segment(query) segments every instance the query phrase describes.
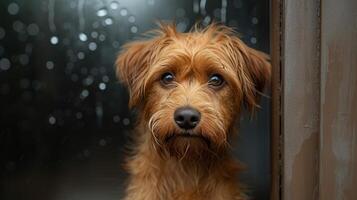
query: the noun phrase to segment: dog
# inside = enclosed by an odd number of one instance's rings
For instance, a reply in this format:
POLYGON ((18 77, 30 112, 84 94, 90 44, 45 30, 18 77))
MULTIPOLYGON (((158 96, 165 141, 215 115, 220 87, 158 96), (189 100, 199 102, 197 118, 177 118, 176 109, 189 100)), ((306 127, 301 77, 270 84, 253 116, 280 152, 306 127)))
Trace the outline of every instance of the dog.
POLYGON ((248 199, 242 186, 237 180, 237 176, 241 169, 239 162, 235 161, 230 153, 230 139, 237 133, 235 126, 240 113, 243 107, 253 113, 259 106, 259 96, 269 82, 271 73, 271 67, 268 56, 262 52, 253 49, 244 44, 233 29, 219 24, 212 24, 204 28, 195 25, 188 33, 177 32, 173 24, 161 24, 159 28, 151 33, 149 39, 133 41, 124 45, 115 62, 116 73, 120 81, 129 89, 129 107, 136 110, 138 114, 136 127, 133 133, 134 143, 131 147, 131 155, 127 158, 125 166, 130 175, 126 192, 125 200, 243 200, 248 199))

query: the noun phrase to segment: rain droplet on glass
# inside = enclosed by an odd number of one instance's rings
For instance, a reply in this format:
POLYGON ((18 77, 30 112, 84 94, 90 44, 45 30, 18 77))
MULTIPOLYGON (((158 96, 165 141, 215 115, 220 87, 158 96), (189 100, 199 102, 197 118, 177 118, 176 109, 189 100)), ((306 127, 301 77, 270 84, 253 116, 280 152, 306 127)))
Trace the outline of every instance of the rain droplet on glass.
POLYGON ((78 52, 77 55, 78 59, 82 60, 83 59, 85 58, 85 54, 82 52, 78 52))
POLYGON ((48 70, 52 70, 54 67, 54 63, 51 61, 47 61, 46 63, 46 67, 48 70))
POLYGON ((133 16, 130 16, 129 15, 128 20, 130 23, 134 23, 136 20, 135 16, 131 15, 133 16))
POLYGON ((83 84, 87 86, 91 85, 94 81, 94 79, 90 76, 89 76, 83 80, 83 84))
POLYGON ((106 146, 107 142, 105 139, 101 139, 99 142, 99 145, 102 146, 106 146))
POLYGON ((80 95, 81 100, 82 99, 86 99, 84 98, 88 97, 89 93, 89 91, 85 89, 85 90, 82 91, 80 95))
POLYGON ((120 15, 122 16, 126 16, 128 14, 128 10, 125 8, 124 8, 120 10, 120 15))
POLYGON ((92 38, 97 38, 98 36, 98 32, 94 31, 91 33, 92 38))
POLYGON ((0 69, 4 71, 8 70, 9 68, 10 70, 11 65, 10 60, 6 58, 2 58, 0 61, 0 69))
POLYGON ((17 32, 24 32, 25 26, 21 21, 16 20, 13 24, 13 29, 17 32))
POLYGON ((104 83, 100 83, 98 87, 99 87, 100 90, 105 90, 106 88, 106 84, 104 83))
POLYGON ((114 41, 112 44, 112 45, 114 48, 118 48, 119 46, 119 42, 118 41, 114 41))
POLYGON ((56 36, 52 36, 50 39, 51 44, 55 45, 58 44, 59 40, 60 39, 56 36))
POLYGON ((14 3, 10 3, 8 7, 8 10, 9 14, 14 15, 18 14, 20 8, 19 8, 18 4, 17 4, 13 2, 14 3))
POLYGON ((102 78, 102 81, 105 82, 109 82, 109 77, 106 75, 105 74, 102 78))
POLYGON ((54 125, 56 122, 56 118, 54 116, 50 116, 48 120, 49 124, 54 125))
POLYGON ((177 30, 180 32, 184 32, 186 30, 187 26, 185 22, 179 22, 177 25, 177 30))
POLYGON ((88 40, 86 39, 88 39, 86 34, 84 33, 80 33, 78 36, 80 40, 84 42, 88 40))
POLYGON ((94 42, 90 42, 88 46, 89 50, 94 51, 97 49, 97 44, 94 42))
POLYGON ((206 16, 203 21, 203 25, 205 26, 209 25, 210 21, 211 21, 211 17, 210 16, 206 16))
POLYGON ((81 112, 77 112, 76 114, 76 118, 79 119, 81 119, 83 116, 81 112))
POLYGON ((113 122, 115 123, 119 123, 120 121, 120 117, 118 115, 114 115, 116 116, 113 116, 113 122))
POLYGON ((130 124, 130 120, 128 118, 124 118, 123 121, 123 125, 128 126, 130 124))
POLYGON ((253 25, 254 24, 258 24, 258 18, 257 17, 253 17, 252 20, 253 25))
POLYGON ((97 28, 99 28, 100 23, 96 21, 97 22, 93 22, 92 27, 96 29, 97 28))
POLYGON ((99 40, 102 41, 104 41, 106 38, 106 36, 102 34, 99 35, 99 40))
POLYGON ((108 11, 104 8, 100 9, 97 11, 97 16, 102 17, 106 16, 108 13, 108 11))
POLYGON ((27 27, 27 31, 30 36, 36 36, 39 32, 39 28, 37 24, 31 23, 33 24, 31 24, 27 27))
POLYGON ((257 42, 257 38, 255 37, 251 37, 250 41, 252 44, 256 44, 257 42))
POLYGON ((110 8, 114 10, 118 9, 119 5, 120 4, 116 1, 112 1, 110 4, 110 8))
POLYGON ((113 24, 113 20, 110 18, 106 18, 104 22, 106 26, 107 25, 112 25, 113 24))
POLYGON ((132 26, 130 29, 131 32, 133 33, 137 33, 138 32, 138 28, 136 26, 132 26))
POLYGON ((28 64, 29 63, 29 59, 28 55, 24 54, 20 55, 19 56, 19 60, 20 64, 24 66, 28 64))

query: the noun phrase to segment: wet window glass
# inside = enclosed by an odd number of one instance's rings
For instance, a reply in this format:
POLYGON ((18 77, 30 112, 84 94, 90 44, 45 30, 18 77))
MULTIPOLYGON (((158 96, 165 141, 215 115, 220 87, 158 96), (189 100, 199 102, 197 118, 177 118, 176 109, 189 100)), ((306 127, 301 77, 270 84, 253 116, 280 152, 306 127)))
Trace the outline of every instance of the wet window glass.
MULTIPOLYGON (((236 29, 245 43, 252 47, 269 53, 269 0, 188 0, 182 1, 164 0, 1 0, 0 7, 0 200, 34 200, 62 200, 69 199, 84 200, 96 199, 109 200, 122 198, 126 174, 122 168, 125 146, 134 123, 133 114, 127 109, 128 94, 125 88, 119 84, 116 78, 113 65, 117 54, 123 44, 138 37, 143 33, 155 27, 155 20, 170 21, 174 20, 179 31, 187 31, 198 20, 205 26, 214 21, 221 22, 236 29)), ((234 149, 237 158, 247 166, 241 177, 242 182, 247 185, 250 195, 257 199, 268 199, 269 193, 270 155, 269 151, 270 117, 269 97, 263 97, 261 109, 252 119, 248 114, 242 116, 237 143, 234 149)))

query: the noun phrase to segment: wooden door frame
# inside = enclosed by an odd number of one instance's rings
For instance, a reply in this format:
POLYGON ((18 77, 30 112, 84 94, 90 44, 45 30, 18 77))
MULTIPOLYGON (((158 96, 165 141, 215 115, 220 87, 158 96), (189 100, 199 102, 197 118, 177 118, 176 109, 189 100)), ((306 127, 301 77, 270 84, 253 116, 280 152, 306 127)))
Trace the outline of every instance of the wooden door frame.
POLYGON ((357 131, 357 39, 357 0, 271 0, 271 62, 273 67, 272 74, 272 120, 271 143, 271 200, 313 200, 317 199, 326 200, 355 199, 357 192, 355 188, 357 181, 357 131))
POLYGON ((319 152, 320 75, 320 60, 319 56, 320 34, 320 0, 271 0, 271 60, 273 68, 272 73, 272 118, 271 151, 272 164, 271 169, 271 200, 292 199, 316 199, 318 194, 318 180, 319 168, 318 164, 319 152))
POLYGON ((271 3, 271 38, 272 51, 271 55, 273 69, 272 78, 272 141, 271 145, 272 159, 272 172, 271 199, 277 200, 284 199, 316 199, 318 194, 319 165, 319 141, 320 85, 320 60, 319 56, 320 34, 320 0, 272 0, 271 3))

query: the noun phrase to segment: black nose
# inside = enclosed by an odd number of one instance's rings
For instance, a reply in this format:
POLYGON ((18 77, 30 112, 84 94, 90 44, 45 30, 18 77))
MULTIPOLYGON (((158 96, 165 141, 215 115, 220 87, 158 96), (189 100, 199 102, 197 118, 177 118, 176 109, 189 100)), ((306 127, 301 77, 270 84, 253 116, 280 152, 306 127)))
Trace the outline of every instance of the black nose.
POLYGON ((187 107, 182 107, 177 109, 174 114, 174 119, 177 125, 181 128, 188 130, 188 129, 192 129, 196 127, 200 120, 201 115, 200 114, 197 110, 191 107, 185 106, 187 107))

